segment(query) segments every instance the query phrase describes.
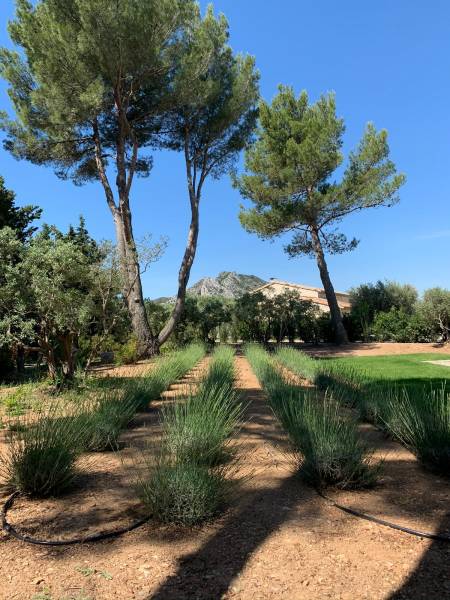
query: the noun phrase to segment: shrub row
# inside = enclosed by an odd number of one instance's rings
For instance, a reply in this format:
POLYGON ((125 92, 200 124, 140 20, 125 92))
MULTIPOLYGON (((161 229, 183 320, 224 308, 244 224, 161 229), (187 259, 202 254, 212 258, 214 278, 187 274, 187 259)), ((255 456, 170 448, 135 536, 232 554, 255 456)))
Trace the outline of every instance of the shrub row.
MULTIPOLYGON (((248 346, 245 354, 268 396, 272 409, 289 436, 298 460, 300 471, 307 481, 319 488, 334 486, 341 488, 351 488, 366 487, 373 484, 377 478, 378 467, 373 464, 371 453, 366 445, 361 440, 358 434, 356 421, 349 416, 343 417, 341 405, 336 401, 331 392, 326 391, 323 395, 314 390, 305 389, 286 383, 273 360, 262 348, 255 346, 248 346)), ((305 360, 306 368, 311 366, 305 360)))
POLYGON ((163 411, 164 442, 161 454, 155 464, 149 464, 150 471, 139 486, 140 496, 151 514, 159 520, 182 525, 194 525, 211 518, 219 511, 229 492, 230 484, 227 475, 233 453, 230 447, 230 438, 242 419, 242 405, 234 388, 234 354, 231 349, 220 347, 213 355, 209 369, 196 391, 185 398, 181 398, 163 411))
POLYGON ((196 344, 166 357, 158 359, 155 367, 142 377, 115 388, 105 386, 94 398, 79 403, 55 401, 37 413, 28 415, 10 428, 8 449, 0 458, 0 471, 12 489, 37 497, 61 494, 71 485, 76 474, 76 461, 83 451, 100 451, 117 449, 119 436, 138 410, 146 407, 177 379, 194 366, 204 354, 203 346, 196 344))
POLYGON ((444 385, 439 389, 418 385, 401 386, 390 381, 373 381, 367 372, 339 364, 339 360, 331 361, 314 360, 300 351, 289 349, 281 349, 276 354, 276 360, 295 373, 312 381, 320 388, 328 383, 328 389, 332 389, 335 396, 345 403, 358 409, 361 419, 373 423, 401 442, 427 467, 445 475, 450 475, 450 392, 444 385))

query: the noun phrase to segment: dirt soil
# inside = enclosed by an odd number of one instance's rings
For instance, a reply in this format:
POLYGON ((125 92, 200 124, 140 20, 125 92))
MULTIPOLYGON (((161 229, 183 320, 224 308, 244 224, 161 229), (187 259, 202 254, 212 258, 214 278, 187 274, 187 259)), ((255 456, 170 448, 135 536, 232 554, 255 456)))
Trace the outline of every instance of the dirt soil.
MULTIPOLYGON (((329 505, 299 479, 284 436, 246 359, 238 356, 238 385, 248 402, 247 419, 236 440, 241 450, 241 473, 247 476, 229 511, 213 523, 202 528, 187 530, 150 523, 118 539, 75 547, 49 548, 26 545, 2 533, 0 537, 0 599, 5 600, 29 600, 33 598, 93 600, 208 600, 327 599, 415 599, 442 600, 450 597, 450 545, 404 534, 348 515, 329 505)), ((61 538, 123 525, 142 514, 130 484, 137 452, 127 448, 116 454, 100 453, 85 471, 83 487, 64 498, 39 502, 20 500, 10 514, 10 520, 19 529, 40 537, 61 538)), ((341 503, 411 527, 431 531, 450 531, 450 482, 423 471, 413 456, 397 444, 386 440, 379 432, 367 426, 364 432, 377 445, 377 456, 386 457, 382 478, 376 489, 362 492, 341 492, 333 494, 341 503)), ((125 444, 142 447, 149 442, 157 445, 160 438, 159 403, 154 403, 149 412, 140 416, 124 436, 125 444)), ((181 384, 181 389, 193 382, 204 367, 204 362, 181 384)))
POLYGON ((311 355, 319 357, 322 356, 367 356, 409 354, 427 353, 450 354, 450 344, 432 343, 405 343, 383 342, 357 342, 348 344, 344 346, 329 345, 313 346, 303 345, 301 349, 311 355))

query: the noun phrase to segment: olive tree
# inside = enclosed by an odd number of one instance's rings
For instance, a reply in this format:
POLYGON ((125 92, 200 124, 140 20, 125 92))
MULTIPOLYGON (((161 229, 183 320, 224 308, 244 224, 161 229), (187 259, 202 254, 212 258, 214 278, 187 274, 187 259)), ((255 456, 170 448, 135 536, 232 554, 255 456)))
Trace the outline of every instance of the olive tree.
POLYGON ((448 342, 450 338, 450 290, 438 287, 425 290, 419 310, 427 323, 429 323, 440 337, 441 341, 448 342))
POLYGON ((61 373, 66 380, 73 377, 75 366, 74 341, 88 325, 94 310, 93 295, 89 292, 93 287, 93 274, 92 265, 87 257, 75 242, 54 234, 47 229, 37 235, 25 245, 10 228, 4 228, 0 233, 1 275, 3 282, 0 304, 2 317, 0 321, 0 344, 10 341, 32 341, 36 339, 48 365, 49 375, 54 379, 61 373))

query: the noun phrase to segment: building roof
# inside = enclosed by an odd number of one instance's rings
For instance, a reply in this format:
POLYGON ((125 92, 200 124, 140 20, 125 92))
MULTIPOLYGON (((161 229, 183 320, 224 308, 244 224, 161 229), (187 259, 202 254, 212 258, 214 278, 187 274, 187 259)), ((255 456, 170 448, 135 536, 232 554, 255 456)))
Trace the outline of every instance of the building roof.
MULTIPOLYGON (((260 291, 265 288, 269 287, 273 284, 278 284, 296 288, 303 289, 320 292, 324 292, 324 288, 315 287, 302 284, 294 283, 281 280, 274 278, 272 278, 269 282, 253 290, 252 289, 252 293, 260 291)), ((345 296, 349 296, 349 293, 336 291, 335 293, 341 295, 345 296)))

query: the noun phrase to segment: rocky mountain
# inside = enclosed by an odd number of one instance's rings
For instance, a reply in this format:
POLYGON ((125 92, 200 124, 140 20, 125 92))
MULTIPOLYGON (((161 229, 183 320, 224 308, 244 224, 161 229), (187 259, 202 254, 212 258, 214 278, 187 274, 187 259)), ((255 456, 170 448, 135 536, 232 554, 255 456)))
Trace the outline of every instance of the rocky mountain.
MULTIPOLYGON (((186 290, 189 295, 206 296, 222 296, 228 298, 236 298, 266 283, 267 282, 256 276, 252 275, 239 274, 235 272, 229 272, 225 271, 220 273, 217 277, 204 277, 186 290)), ((170 302, 175 302, 175 297, 163 297, 155 300, 155 302, 162 303, 170 302)))

